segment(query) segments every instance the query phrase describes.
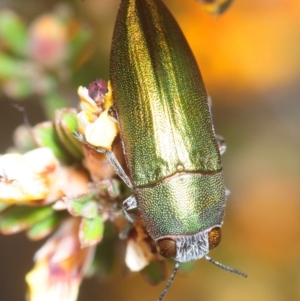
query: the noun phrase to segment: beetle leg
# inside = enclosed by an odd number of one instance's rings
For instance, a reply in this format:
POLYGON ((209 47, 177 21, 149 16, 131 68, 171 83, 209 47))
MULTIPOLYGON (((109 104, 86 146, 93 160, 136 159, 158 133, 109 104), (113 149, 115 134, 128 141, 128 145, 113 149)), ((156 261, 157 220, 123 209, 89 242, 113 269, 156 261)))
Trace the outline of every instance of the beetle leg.
POLYGON ((215 135, 217 142, 220 154, 223 155, 225 152, 227 147, 226 144, 225 139, 223 137, 219 135, 215 135))
POLYGON ((134 188, 131 182, 131 181, 125 172, 120 164, 112 151, 108 151, 103 149, 97 148, 97 149, 99 152, 103 152, 106 156, 111 165, 113 166, 114 170, 118 176, 122 179, 127 186, 132 189, 134 188))
POLYGON ((120 164, 112 151, 107 150, 100 147, 96 147, 88 143, 83 135, 76 131, 73 133, 76 139, 92 148, 98 152, 101 153, 105 154, 108 160, 113 167, 115 172, 124 182, 128 187, 132 189, 134 188, 131 182, 131 181, 125 172, 120 164))
POLYGON ((134 220, 132 219, 127 211, 133 209, 137 208, 137 202, 136 198, 132 195, 125 200, 124 200, 122 208, 123 210, 123 212, 126 218, 130 223, 134 223, 134 220))
POLYGON ((122 240, 124 240, 128 238, 129 233, 133 226, 131 223, 127 223, 124 227, 119 233, 119 238, 122 240))

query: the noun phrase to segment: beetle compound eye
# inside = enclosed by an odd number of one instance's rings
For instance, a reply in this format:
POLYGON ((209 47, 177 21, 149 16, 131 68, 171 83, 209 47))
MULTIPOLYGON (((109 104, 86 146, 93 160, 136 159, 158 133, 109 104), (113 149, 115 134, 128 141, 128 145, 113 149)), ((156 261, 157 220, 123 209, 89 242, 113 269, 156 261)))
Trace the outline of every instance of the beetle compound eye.
POLYGON ((167 258, 172 258, 176 256, 176 244, 174 240, 167 238, 165 239, 159 240, 157 243, 157 249, 159 253, 163 256, 167 258))
POLYGON ((219 228, 213 228, 209 233, 209 248, 210 250, 218 246, 221 240, 221 228, 217 227, 219 228))

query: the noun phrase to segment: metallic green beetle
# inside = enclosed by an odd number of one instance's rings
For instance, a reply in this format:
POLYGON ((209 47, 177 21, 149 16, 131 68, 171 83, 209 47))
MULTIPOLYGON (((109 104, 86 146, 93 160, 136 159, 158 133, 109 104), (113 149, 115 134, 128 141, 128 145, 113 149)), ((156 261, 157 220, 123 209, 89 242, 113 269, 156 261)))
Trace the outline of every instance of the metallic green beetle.
POLYGON ((135 194, 124 202, 125 215, 129 216, 126 211, 135 207, 139 209, 145 226, 150 235, 156 242, 157 248, 161 255, 174 258, 178 262, 184 262, 201 258, 220 242, 221 235, 220 230, 224 216, 226 196, 219 149, 214 130, 206 92, 196 61, 186 40, 176 21, 161 0, 122 0, 119 9, 114 31, 111 55, 111 80, 116 113, 120 129, 124 152, 130 174, 128 179, 123 171, 121 175, 135 194))

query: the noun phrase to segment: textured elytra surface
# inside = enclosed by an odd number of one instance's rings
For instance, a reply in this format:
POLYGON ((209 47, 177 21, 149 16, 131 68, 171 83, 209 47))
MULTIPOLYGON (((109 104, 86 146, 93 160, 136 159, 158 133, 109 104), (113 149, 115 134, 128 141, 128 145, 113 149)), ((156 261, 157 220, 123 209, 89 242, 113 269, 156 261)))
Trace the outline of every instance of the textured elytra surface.
POLYGON ((196 174, 187 174, 177 175, 150 187, 136 189, 136 194, 138 201, 138 206, 142 217, 148 232, 155 239, 167 235, 190 235, 210 228, 214 226, 221 226, 223 221, 226 200, 223 176, 221 172, 206 175, 196 174))
POLYGON ((179 171, 216 171, 221 169, 220 157, 215 139, 205 90, 200 73, 193 55, 177 23, 163 3, 159 0, 130 0, 121 2, 114 33, 111 57, 111 78, 115 103, 119 118, 122 137, 133 184, 138 187, 154 183, 179 171))

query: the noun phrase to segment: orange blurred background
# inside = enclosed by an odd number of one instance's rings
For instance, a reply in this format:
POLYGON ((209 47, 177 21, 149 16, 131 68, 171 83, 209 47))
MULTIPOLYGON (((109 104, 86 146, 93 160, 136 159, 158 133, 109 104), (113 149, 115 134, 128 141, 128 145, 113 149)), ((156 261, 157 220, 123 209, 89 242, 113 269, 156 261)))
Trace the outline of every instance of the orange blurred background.
MULTIPOLYGON (((300 300, 300 160, 299 156, 300 140, 300 0, 236 0, 225 14, 218 17, 207 14, 197 0, 169 0, 165 2, 174 14, 182 28, 196 56, 208 91, 212 98, 212 109, 216 132, 226 138, 228 150, 223 157, 225 180, 231 193, 228 201, 227 212, 223 229, 223 240, 219 247, 210 254, 215 260, 242 270, 250 276, 246 279, 223 271, 202 260, 196 263, 196 267, 189 275, 179 273, 165 300, 238 301, 287 301, 300 300)), ((101 284, 95 279, 85 281, 78 301, 123 300, 156 300, 166 283, 154 288, 144 282, 139 274, 123 275, 121 264, 110 279, 101 284)), ((93 40, 97 50, 92 60, 99 69, 99 76, 107 79, 109 52, 114 20, 119 0, 86 0, 74 2, 78 16, 96 30, 93 40)), ((15 238, 5 238, 2 247, 10 246, 13 250, 17 243, 15 238)), ((93 79, 92 75, 82 84, 87 85, 93 79)), ((8 283, 12 290, 17 283, 8 283)))

